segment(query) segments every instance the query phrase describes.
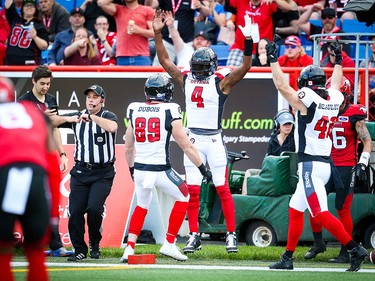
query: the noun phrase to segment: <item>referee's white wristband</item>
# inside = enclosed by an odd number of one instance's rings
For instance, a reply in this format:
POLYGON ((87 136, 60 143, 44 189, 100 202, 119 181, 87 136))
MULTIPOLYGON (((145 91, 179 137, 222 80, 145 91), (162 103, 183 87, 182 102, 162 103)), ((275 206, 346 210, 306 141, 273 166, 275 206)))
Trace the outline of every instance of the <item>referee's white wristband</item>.
POLYGON ((361 163, 367 166, 368 166, 368 165, 370 158, 370 153, 366 152, 362 152, 361 155, 360 159, 358 163, 361 163))

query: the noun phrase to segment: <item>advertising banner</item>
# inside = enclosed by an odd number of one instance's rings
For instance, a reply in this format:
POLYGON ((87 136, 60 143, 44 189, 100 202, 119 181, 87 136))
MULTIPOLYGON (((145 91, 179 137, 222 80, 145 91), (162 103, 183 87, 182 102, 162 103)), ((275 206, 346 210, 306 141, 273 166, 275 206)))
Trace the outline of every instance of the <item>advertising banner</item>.
MULTIPOLYGON (((235 164, 235 170, 245 170, 249 168, 260 168, 266 152, 268 140, 273 129, 273 117, 280 106, 279 98, 270 73, 248 73, 245 78, 233 88, 226 103, 222 123, 223 130, 222 135, 228 150, 238 152, 245 150, 250 157, 249 161, 241 161, 235 164)), ((85 89, 94 84, 102 86, 106 92, 107 96, 104 107, 115 113, 119 119, 119 128, 116 142, 119 144, 123 143, 123 138, 127 125, 127 120, 125 120, 126 108, 132 101, 144 101, 144 84, 146 80, 152 73, 133 72, 129 73, 119 72, 55 72, 49 93, 57 97, 60 114, 85 109, 85 97, 83 93, 85 89)), ((16 85, 17 97, 32 89, 31 72, 10 72, 1 74, 10 77, 16 85)), ((173 142, 171 150, 171 159, 174 166, 179 173, 183 173, 182 151, 173 142)), ((176 85, 173 100, 181 106, 184 118, 184 122, 186 125, 185 105, 184 96, 180 87, 176 85)), ((72 144, 74 140, 72 131, 64 129, 64 142, 72 144)))

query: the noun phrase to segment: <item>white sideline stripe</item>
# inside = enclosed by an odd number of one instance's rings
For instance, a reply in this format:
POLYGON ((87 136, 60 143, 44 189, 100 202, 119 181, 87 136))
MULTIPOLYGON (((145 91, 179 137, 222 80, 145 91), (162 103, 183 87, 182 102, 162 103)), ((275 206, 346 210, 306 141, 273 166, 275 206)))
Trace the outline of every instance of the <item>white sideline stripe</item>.
MULTIPOLYGON (((64 263, 53 263, 47 262, 46 265, 48 267, 98 267, 137 268, 149 268, 172 269, 178 269, 211 270, 230 270, 237 271, 241 270, 258 271, 270 271, 269 267, 251 266, 213 266, 191 265, 155 265, 157 264, 152 265, 148 264, 142 265, 134 265, 112 264, 107 264, 85 263, 80 262, 64 263)), ((345 272, 346 268, 294 268, 294 270, 281 270, 283 271, 294 272, 292 271, 305 272, 345 272)), ((29 264, 26 262, 12 262, 11 265, 13 267, 25 267, 29 264)), ((358 273, 375 273, 375 269, 361 269, 358 273)), ((271 270, 274 271, 281 271, 279 270, 271 270)))

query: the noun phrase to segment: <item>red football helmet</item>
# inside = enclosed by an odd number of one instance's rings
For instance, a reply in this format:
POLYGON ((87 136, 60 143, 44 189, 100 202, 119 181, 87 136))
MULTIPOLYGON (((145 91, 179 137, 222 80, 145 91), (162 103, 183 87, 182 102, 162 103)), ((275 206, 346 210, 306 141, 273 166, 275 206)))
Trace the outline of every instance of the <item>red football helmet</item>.
MULTIPOLYGON (((340 89, 339 89, 343 94, 346 100, 347 101, 351 101, 352 99, 353 94, 351 86, 350 80, 348 80, 344 75, 342 78, 340 89)), ((332 77, 331 77, 327 80, 326 84, 326 88, 329 89, 331 86, 331 81, 332 77)))
POLYGON ((15 100, 15 91, 14 86, 12 82, 9 78, 3 77, 0 76, 0 103, 10 102, 14 102, 15 100))

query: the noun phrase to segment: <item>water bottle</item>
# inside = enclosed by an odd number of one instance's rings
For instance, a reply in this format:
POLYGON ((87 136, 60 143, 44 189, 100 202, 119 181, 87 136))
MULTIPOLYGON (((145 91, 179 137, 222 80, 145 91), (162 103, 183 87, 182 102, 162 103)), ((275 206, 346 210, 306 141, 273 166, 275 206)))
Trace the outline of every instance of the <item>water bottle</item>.
POLYGON ((27 39, 32 39, 30 32, 33 27, 34 29, 34 23, 35 22, 31 21, 27 29, 28 35, 27 33, 27 37, 26 35, 27 39))

